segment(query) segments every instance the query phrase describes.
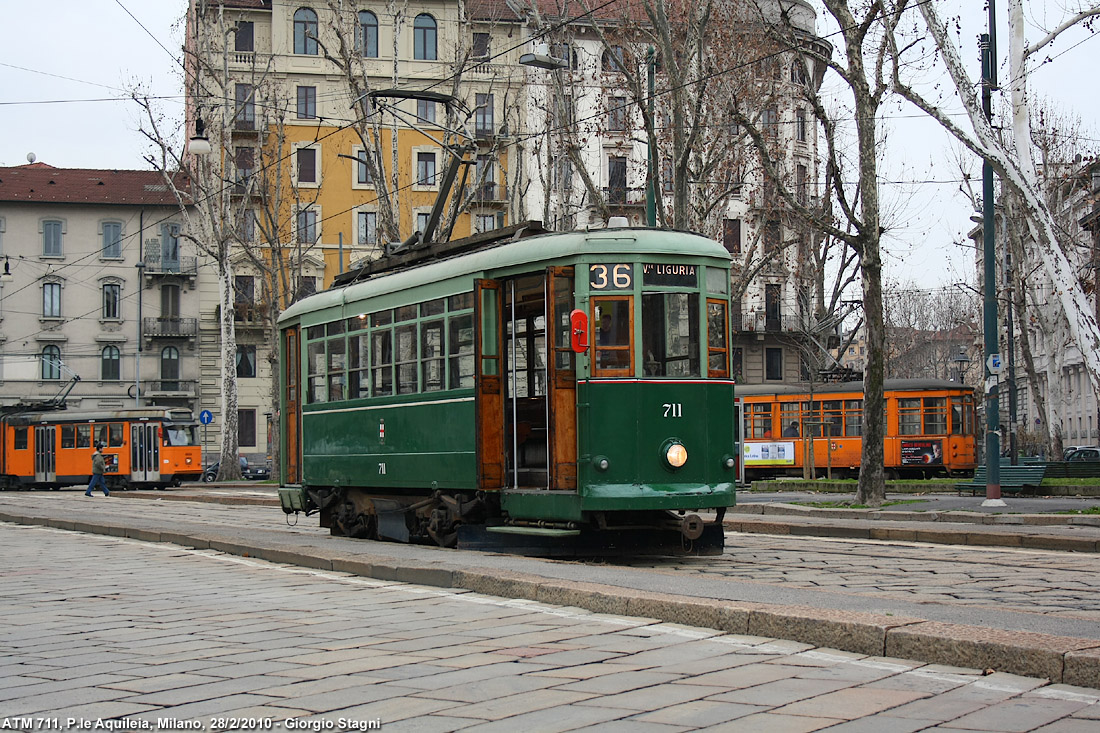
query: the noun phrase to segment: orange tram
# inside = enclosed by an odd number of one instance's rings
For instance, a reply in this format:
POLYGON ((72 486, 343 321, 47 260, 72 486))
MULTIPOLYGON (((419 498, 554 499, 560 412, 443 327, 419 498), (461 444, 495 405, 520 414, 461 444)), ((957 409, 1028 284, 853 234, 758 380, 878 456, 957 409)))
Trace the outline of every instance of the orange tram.
MULTIPOLYGON (((863 416, 863 381, 817 385, 812 390, 806 385, 738 385, 737 393, 743 408, 743 462, 746 481, 785 475, 804 476, 804 466, 813 463, 816 476, 853 477, 858 474, 861 460, 863 416)), ((885 381, 886 423, 884 466, 887 478, 972 475, 976 464, 975 390, 954 382, 930 379, 896 379, 885 381)))
POLYGON ((28 489, 51 488, 90 483, 94 446, 101 443, 106 461, 105 481, 110 489, 141 488, 159 488, 199 479, 202 471, 201 447, 196 440, 197 426, 189 410, 150 407, 102 411, 35 410, 15 411, 0 416, 0 485, 1 489, 28 489))

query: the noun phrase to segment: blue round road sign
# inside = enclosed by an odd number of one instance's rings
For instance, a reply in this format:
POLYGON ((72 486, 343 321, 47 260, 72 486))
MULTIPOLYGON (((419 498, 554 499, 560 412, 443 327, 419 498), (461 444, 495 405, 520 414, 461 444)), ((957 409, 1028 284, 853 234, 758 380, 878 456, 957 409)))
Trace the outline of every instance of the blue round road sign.
POLYGON ((199 418, 201 423, 205 425, 212 423, 213 419, 212 413, 208 410, 204 410, 200 412, 199 418))

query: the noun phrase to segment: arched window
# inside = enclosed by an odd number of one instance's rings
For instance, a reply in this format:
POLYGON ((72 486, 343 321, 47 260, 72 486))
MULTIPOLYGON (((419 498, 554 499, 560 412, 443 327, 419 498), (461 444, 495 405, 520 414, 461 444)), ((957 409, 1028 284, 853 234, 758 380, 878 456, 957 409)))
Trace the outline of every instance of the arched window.
POLYGON ((624 67, 624 49, 620 46, 612 46, 611 48, 604 51, 601 62, 601 69, 605 72, 621 72, 624 67))
POLYGON ((103 348, 101 352, 101 380, 108 381, 116 381, 121 378, 120 367, 120 352, 117 347, 110 345, 103 348))
POLYGON ((414 60, 437 60, 437 24, 434 18, 428 14, 421 14, 416 17, 414 23, 414 60))
POLYGON ((357 47, 362 56, 372 58, 377 58, 379 54, 378 49, 378 21, 376 16, 372 12, 366 11, 360 11, 358 15, 359 31, 357 41, 357 47))
POLYGON ((52 344, 44 347, 41 353, 41 378, 44 380, 59 380, 61 377, 61 352, 58 346, 52 344))
POLYGON ((306 8, 300 8, 293 15, 294 39, 294 53, 301 55, 318 55, 318 50, 317 38, 318 34, 318 16, 313 10, 306 8))
POLYGON ((162 391, 178 391, 179 389, 179 353, 175 347, 169 346, 162 350, 161 355, 160 373, 162 382, 161 387, 162 391))

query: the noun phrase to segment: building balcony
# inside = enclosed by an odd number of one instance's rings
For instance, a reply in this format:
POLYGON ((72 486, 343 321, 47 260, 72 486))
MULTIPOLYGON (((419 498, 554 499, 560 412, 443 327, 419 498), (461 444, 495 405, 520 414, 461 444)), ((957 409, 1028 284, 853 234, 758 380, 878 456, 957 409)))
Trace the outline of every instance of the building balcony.
POLYGON ((144 259, 144 273, 147 278, 169 276, 182 276, 194 279, 197 273, 197 257, 164 258, 159 252, 146 252, 144 259))
POLYGON ((645 189, 638 189, 615 187, 605 187, 603 191, 606 197, 608 204, 614 207, 644 207, 646 204, 646 193, 645 189))
POLYGON ((147 398, 194 398, 197 394, 197 386, 198 380, 172 379, 160 379, 149 381, 141 381, 142 395, 147 398))
POLYGON ((492 79, 496 79, 507 75, 512 69, 504 64, 496 64, 474 59, 472 65, 468 67, 464 73, 476 78, 492 79))
POLYGON ((234 304, 234 322, 237 327, 250 328, 265 328, 269 325, 268 320, 268 316, 269 310, 267 304, 247 303, 242 302, 234 304))
POLYGON ((800 322, 797 316, 787 314, 775 313, 755 312, 743 314, 741 321, 741 331, 751 333, 773 333, 790 332, 799 330, 800 322))
POLYGON ((507 202, 507 191, 505 187, 499 184, 493 183, 486 183, 476 187, 473 193, 473 202, 480 204, 503 204, 507 202))
POLYGON ((143 318, 143 334, 148 338, 194 338, 197 333, 198 318, 154 318, 143 318))

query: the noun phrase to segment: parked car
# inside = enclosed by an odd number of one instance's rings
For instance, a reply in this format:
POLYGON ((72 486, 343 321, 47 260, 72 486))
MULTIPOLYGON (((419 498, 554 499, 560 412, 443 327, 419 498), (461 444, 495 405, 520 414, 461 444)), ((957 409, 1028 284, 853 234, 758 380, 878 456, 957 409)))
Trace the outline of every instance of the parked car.
MULTIPOLYGON (((248 463, 247 459, 242 456, 239 458, 242 477, 249 480, 267 480, 270 474, 269 469, 266 465, 252 465, 248 463)), ((220 466, 220 462, 215 462, 206 468, 202 475, 202 482, 213 482, 216 480, 220 466)))
POLYGON ((1064 460, 1072 462, 1085 461, 1100 461, 1100 448, 1096 447, 1080 447, 1073 450, 1066 455, 1064 460))

